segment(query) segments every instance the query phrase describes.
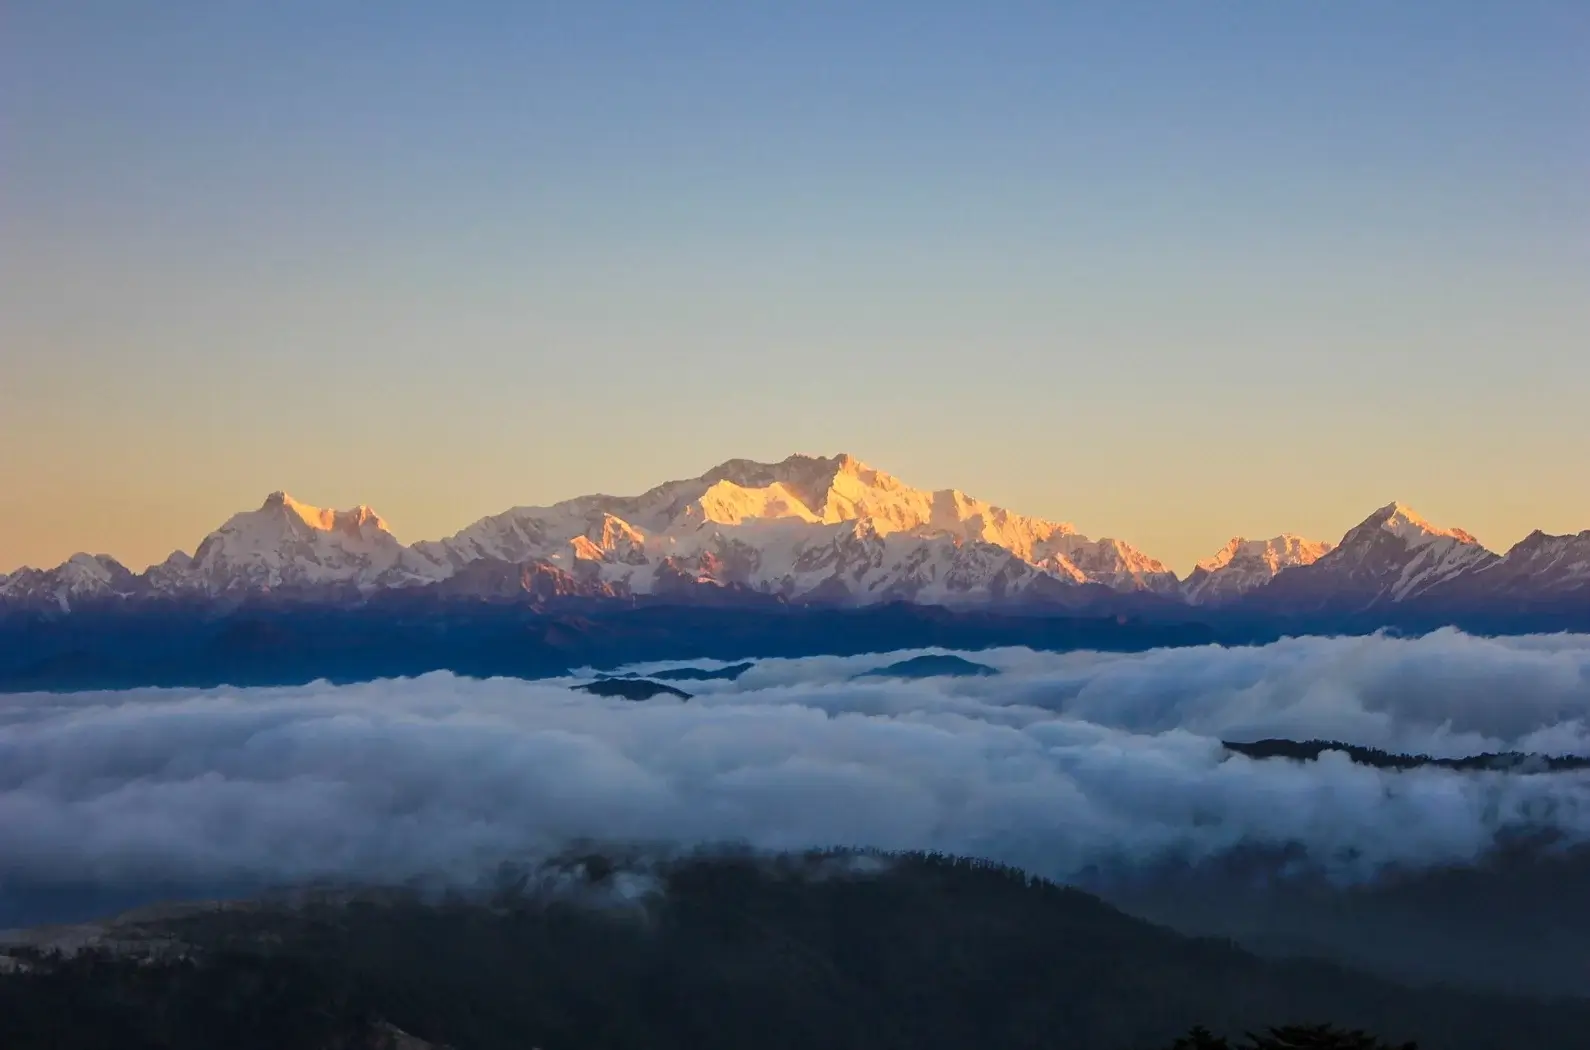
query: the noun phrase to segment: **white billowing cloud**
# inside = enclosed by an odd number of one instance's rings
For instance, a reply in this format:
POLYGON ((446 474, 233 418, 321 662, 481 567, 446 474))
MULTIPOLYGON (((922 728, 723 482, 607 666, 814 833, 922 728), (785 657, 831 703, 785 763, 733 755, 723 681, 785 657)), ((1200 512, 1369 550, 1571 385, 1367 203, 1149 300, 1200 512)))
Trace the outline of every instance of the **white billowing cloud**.
POLYGON ((1573 840, 1590 839, 1590 774, 1381 772, 1330 754, 1317 763, 1255 762, 1223 752, 1220 738, 1327 737, 1386 748, 1446 754, 1513 748, 1590 754, 1590 636, 1492 640, 1443 631, 1423 638, 1295 639, 1257 648, 1190 648, 1126 655, 1037 653, 1017 648, 966 655, 1003 671, 998 677, 899 681, 852 677, 908 655, 763 661, 737 681, 681 683, 697 697, 635 703, 570 691, 571 682, 475 681, 439 674, 412 680, 270 689, 166 690, 0 697, 0 884, 90 881, 466 877, 499 860, 584 839, 687 844, 739 840, 770 849, 831 845, 942 849, 1000 858, 1063 877, 1090 864, 1207 856, 1240 845, 1301 845, 1319 862, 1356 875, 1386 864, 1464 863, 1483 853, 1502 830, 1546 825, 1573 840))

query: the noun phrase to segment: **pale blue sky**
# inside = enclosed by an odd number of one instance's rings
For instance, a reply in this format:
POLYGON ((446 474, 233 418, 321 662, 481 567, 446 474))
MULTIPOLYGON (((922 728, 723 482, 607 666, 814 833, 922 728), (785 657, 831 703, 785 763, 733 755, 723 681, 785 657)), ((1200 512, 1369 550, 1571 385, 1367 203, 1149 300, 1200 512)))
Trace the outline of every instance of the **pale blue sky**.
POLYGON ((0 43, 0 570, 103 550, 141 568, 279 487, 316 504, 372 503, 406 540, 440 535, 504 507, 694 475, 726 457, 848 451, 923 487, 949 487, 1135 543, 1183 571, 1233 535, 1296 531, 1331 539, 1394 497, 1502 548, 1531 529, 1590 529, 1590 4, 1531 2, 599 4, 41 3, 6 4, 0 43))

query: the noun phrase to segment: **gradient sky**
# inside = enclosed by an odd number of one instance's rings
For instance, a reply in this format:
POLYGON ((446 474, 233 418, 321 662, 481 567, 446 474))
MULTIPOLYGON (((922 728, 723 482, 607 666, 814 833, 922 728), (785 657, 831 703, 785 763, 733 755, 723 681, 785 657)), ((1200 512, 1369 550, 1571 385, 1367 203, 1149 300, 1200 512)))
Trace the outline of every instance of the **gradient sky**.
POLYGON ((1503 549, 1532 529, 1590 529, 1590 3, 1522 1, 700 4, 8 2, 0 14, 0 571, 104 550, 141 569, 280 487, 318 505, 373 504, 406 541, 449 533, 488 512, 595 491, 634 492, 730 458, 848 451, 921 487, 947 487, 1131 541, 1183 572, 1230 537, 1293 531, 1331 539, 1392 498, 1503 549))

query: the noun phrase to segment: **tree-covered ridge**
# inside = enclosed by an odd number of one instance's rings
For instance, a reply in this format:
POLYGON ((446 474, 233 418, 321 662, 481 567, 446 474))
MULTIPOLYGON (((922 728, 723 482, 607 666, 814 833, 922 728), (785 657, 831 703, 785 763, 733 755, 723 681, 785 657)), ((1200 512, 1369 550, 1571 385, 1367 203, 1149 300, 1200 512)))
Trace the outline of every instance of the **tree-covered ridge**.
POLYGON ((1571 1045, 1590 1024, 1590 1003, 1541 1004, 1486 995, 1411 990, 1324 964, 1262 961, 1226 942, 1190 939, 1129 917, 1087 894, 987 862, 924 854, 893 856, 828 852, 791 857, 695 856, 642 866, 603 858, 503 879, 491 894, 436 898, 417 893, 358 894, 203 910, 153 922, 141 931, 164 938, 162 951, 15 956, 0 981, 0 1047, 17 1048, 361 1047, 378 1020, 425 1041, 464 1050, 644 1048, 912 1048, 1068 1048, 1072 1050, 1159 1050, 1196 1024, 1236 1037, 1299 1021, 1328 1019, 1441 1050, 1571 1045))
POLYGON ((1360 1030, 1344 1030, 1331 1025, 1291 1025, 1267 1030, 1261 1034, 1248 1033, 1236 1042, 1214 1035, 1199 1025, 1186 1036, 1177 1039, 1168 1050, 1417 1050, 1417 1044, 1409 1042, 1396 1047, 1360 1030))
POLYGON ((1353 762, 1377 768, 1403 770, 1424 767, 1442 768, 1462 771, 1555 772, 1590 769, 1590 757, 1567 755, 1556 756, 1521 752, 1488 753, 1454 758, 1439 758, 1421 754, 1392 753, 1374 748, 1327 740, 1294 741, 1289 739, 1272 738, 1251 742, 1222 741, 1227 750, 1257 759, 1281 758, 1302 761, 1313 761, 1329 750, 1345 753, 1353 762))

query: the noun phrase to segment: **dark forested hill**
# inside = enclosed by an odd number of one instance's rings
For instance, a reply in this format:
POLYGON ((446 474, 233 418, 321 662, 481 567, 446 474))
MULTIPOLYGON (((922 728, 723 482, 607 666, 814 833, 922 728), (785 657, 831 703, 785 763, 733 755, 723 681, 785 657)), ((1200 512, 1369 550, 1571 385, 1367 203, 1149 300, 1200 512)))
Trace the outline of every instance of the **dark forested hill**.
POLYGON ((1379 749, 1330 740, 1295 741, 1281 738, 1270 738, 1251 742, 1223 741, 1228 750, 1256 759, 1278 758, 1299 761, 1316 761, 1326 752, 1342 752, 1354 763, 1382 769, 1405 770, 1425 767, 1451 769, 1460 771, 1557 772, 1590 768, 1590 758, 1571 755, 1549 755, 1519 752, 1488 753, 1457 757, 1434 757, 1422 754, 1391 753, 1379 749))
POLYGON ((1188 939, 1122 914, 1091 896, 987 863, 933 856, 873 858, 834 853, 791 858, 696 857, 638 870, 592 858, 556 881, 507 879, 491 895, 445 900, 393 894, 219 909, 118 927, 116 938, 164 937, 163 949, 91 950, 66 959, 24 954, 0 980, 0 1045, 17 1050, 34 1047, 334 1047, 380 1022, 457 1049, 693 1048, 1065 1048, 1072 1050, 1158 1050, 1197 1023, 1228 1034, 1273 1024, 1336 1022, 1436 1050, 1583 1046, 1590 1005, 1408 989, 1322 964, 1263 961, 1224 942, 1188 939))

